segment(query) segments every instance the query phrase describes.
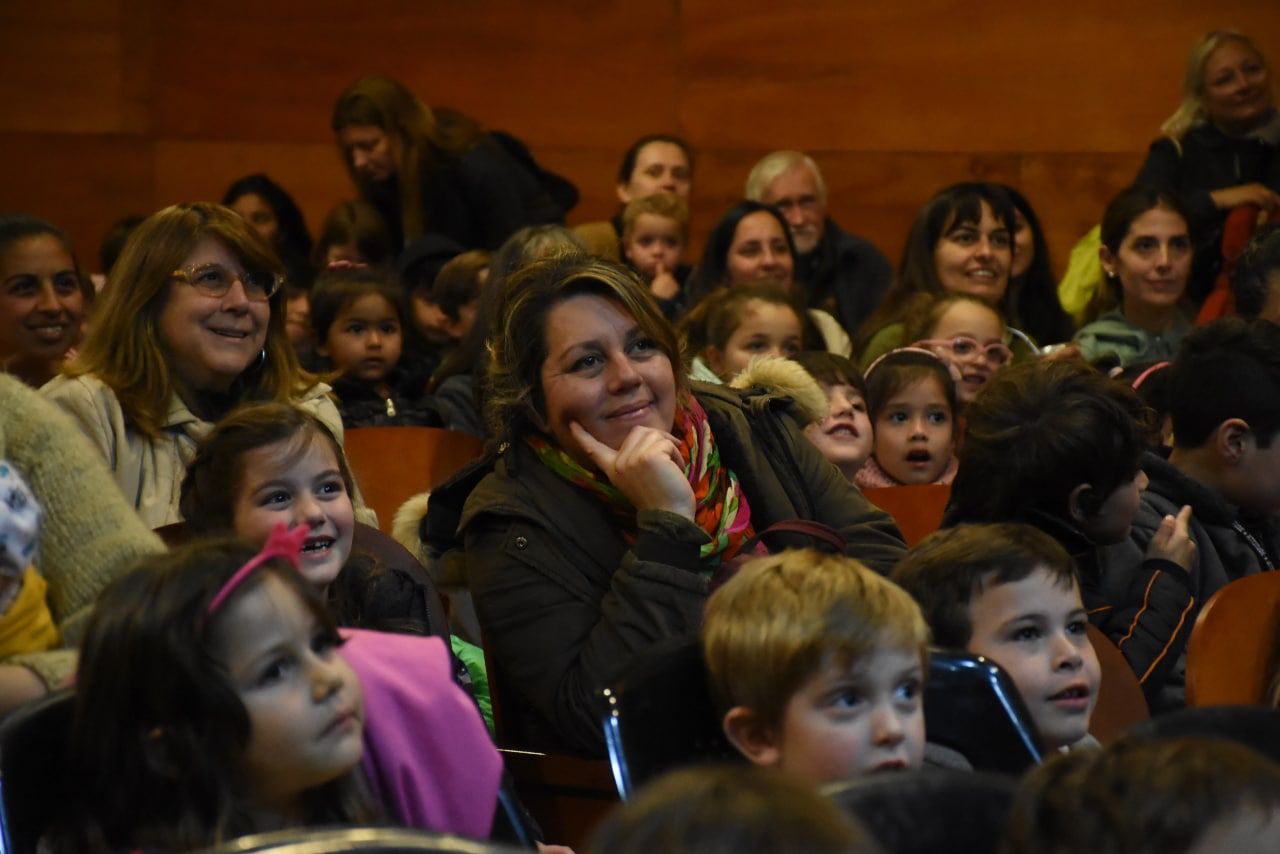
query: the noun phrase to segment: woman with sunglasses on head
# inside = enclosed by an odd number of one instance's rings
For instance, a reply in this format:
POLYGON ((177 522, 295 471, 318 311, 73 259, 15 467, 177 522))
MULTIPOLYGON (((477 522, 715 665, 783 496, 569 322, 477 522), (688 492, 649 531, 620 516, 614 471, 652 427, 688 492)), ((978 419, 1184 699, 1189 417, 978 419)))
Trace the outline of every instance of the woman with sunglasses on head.
POLYGON ((318 416, 340 441, 343 432, 340 417, 324 386, 300 369, 285 332, 283 270, 275 253, 246 220, 228 208, 203 202, 174 205, 151 216, 134 231, 113 269, 95 321, 76 361, 41 391, 71 414, 111 468, 118 486, 146 524, 152 528, 178 521, 179 487, 198 440, 224 415, 241 402, 270 400, 294 403, 318 416))

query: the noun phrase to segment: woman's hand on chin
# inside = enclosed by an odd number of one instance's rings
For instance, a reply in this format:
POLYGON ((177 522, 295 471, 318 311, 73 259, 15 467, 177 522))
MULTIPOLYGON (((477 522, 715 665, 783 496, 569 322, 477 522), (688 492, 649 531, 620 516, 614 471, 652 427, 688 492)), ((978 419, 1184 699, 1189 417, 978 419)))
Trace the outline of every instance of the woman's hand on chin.
POLYGON ((678 442, 670 433, 643 426, 634 427, 616 451, 597 440, 577 422, 572 422, 570 430, 584 452, 637 510, 655 509, 671 512, 693 520, 695 515, 695 496, 683 468, 684 462, 680 455, 678 442))

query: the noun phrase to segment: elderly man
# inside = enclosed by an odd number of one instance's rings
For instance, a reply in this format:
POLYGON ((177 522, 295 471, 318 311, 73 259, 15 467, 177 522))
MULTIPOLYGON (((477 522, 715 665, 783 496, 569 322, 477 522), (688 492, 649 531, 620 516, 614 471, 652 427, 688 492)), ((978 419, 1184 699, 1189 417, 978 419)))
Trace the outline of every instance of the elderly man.
POLYGON ((827 192, 821 173, 812 159, 799 151, 779 151, 768 154, 755 165, 747 179, 745 198, 776 206, 787 221, 796 249, 795 278, 805 288, 805 300, 809 307, 823 309, 834 315, 852 336, 877 306, 892 281, 893 269, 880 251, 866 239, 844 232, 827 215, 827 192))

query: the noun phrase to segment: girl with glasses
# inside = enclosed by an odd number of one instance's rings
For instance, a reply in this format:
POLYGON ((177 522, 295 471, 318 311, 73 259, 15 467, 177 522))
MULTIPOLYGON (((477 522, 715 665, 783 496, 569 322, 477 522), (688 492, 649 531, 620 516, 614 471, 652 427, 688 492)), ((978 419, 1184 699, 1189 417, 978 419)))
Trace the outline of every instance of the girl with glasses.
MULTIPOLYGON (((1017 217, 1013 201, 1001 185, 979 182, 954 184, 940 191, 922 207, 909 232, 897 278, 880 305, 855 336, 854 346, 864 370, 878 357, 913 340, 906 336, 906 320, 920 314, 933 299, 949 293, 966 294, 988 304, 1010 318, 1010 284, 1017 217)), ((1018 358, 1035 354, 1035 343, 1013 332, 1019 343, 1015 348, 1018 358)))
POLYGON ((341 441, 342 423, 326 387, 301 370, 285 333, 283 270, 276 254, 246 220, 228 208, 206 202, 171 206, 149 217, 132 233, 103 290, 101 309, 76 361, 41 391, 71 414, 113 471, 118 486, 146 524, 152 528, 178 521, 179 486, 197 443, 219 419, 242 401, 293 402, 317 416, 341 441))
POLYGON ((961 409, 967 406, 994 375, 1012 362, 1012 352, 1006 342, 1007 331, 1004 319, 996 309, 981 300, 962 294, 948 294, 935 299, 928 308, 905 326, 905 336, 914 346, 930 350, 949 364, 955 376, 957 403, 961 409))

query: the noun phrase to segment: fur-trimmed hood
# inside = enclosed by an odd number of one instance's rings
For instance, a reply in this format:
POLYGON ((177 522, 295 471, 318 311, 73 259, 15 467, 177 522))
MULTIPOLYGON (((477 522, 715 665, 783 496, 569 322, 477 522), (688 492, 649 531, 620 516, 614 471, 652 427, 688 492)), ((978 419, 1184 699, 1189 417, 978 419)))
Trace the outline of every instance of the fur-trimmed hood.
POLYGON ((802 425, 820 421, 828 414, 829 406, 826 394, 819 383, 799 364, 793 360, 774 356, 759 356, 752 359, 746 368, 730 381, 729 387, 740 390, 761 388, 771 393, 787 397, 794 401, 802 425))

